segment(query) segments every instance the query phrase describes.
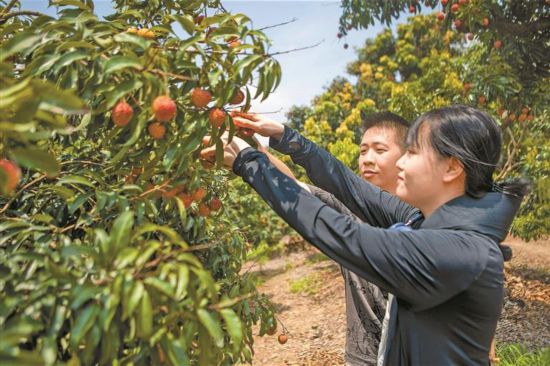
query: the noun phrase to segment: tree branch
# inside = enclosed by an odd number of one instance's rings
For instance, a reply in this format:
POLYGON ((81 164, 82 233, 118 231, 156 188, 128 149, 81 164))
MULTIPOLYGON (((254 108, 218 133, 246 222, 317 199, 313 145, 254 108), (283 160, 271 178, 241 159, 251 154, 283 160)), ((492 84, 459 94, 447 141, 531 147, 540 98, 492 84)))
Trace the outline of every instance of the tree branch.
POLYGON ((0 25, 5 23, 8 19, 19 16, 25 16, 23 15, 30 16, 41 16, 46 14, 44 14, 39 12, 31 11, 18 11, 20 12, 16 12, 10 13, 0 16, 0 25))
POLYGON ((281 26, 292 23, 298 20, 299 19, 295 17, 288 21, 281 23, 257 29, 258 31, 262 31, 266 29, 269 29, 281 26))

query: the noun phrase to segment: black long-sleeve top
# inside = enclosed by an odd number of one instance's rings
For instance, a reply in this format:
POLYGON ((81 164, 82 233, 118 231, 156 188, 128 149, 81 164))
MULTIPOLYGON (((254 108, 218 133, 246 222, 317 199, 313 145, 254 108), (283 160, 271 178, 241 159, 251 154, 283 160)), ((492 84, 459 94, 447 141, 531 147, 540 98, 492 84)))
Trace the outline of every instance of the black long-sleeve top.
POLYGON ((392 224, 409 220, 418 211, 396 197, 361 179, 330 154, 287 126, 280 141, 270 140, 271 147, 290 156, 294 162, 305 168, 309 177, 315 185, 333 194, 347 205, 364 223, 360 223, 336 211, 306 191, 272 165, 264 154, 251 148, 240 151, 232 170, 250 184, 273 209, 280 216, 307 240, 338 263, 395 295, 398 306, 396 324, 385 361, 385 365, 489 365, 488 355, 491 341, 502 306, 503 292, 503 259, 497 243, 504 239, 520 203, 519 199, 491 191, 480 199, 462 196, 449 201, 438 209, 414 231, 401 231, 387 230, 392 224))

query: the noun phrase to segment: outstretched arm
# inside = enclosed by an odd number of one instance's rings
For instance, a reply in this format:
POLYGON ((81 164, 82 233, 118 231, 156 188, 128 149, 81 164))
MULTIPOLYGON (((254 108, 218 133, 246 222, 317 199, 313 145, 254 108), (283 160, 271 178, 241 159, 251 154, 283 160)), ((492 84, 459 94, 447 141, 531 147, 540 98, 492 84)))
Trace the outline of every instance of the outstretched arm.
POLYGON ((397 222, 405 222, 419 211, 418 210, 376 186, 363 180, 332 155, 301 135, 296 131, 277 122, 256 114, 234 114, 233 120, 237 126, 252 129, 262 135, 270 137, 270 146, 282 153, 290 155, 293 161, 305 168, 308 176, 315 185, 326 191, 335 195, 337 199, 344 203, 352 212, 365 222, 378 227, 388 227, 397 222))

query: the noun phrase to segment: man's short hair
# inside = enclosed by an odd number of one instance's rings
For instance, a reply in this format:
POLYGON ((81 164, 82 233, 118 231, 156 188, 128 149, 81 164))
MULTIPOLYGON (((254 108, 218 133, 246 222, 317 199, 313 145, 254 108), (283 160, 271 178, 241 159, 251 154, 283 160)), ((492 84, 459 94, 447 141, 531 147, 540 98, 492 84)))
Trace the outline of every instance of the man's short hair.
POLYGON ((371 128, 376 127, 385 128, 394 131, 398 143, 404 148, 407 134, 410 124, 407 120, 400 116, 394 113, 388 111, 384 111, 367 115, 361 112, 362 121, 363 133, 371 128))

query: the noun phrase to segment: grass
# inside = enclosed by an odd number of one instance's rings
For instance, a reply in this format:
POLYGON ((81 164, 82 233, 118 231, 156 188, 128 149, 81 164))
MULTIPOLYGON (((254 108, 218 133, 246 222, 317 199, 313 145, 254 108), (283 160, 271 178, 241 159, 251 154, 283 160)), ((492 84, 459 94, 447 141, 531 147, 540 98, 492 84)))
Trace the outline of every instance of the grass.
POLYGON ((550 365, 550 347, 548 347, 531 352, 524 346, 517 344, 508 344, 497 347, 497 357, 501 359, 497 366, 546 366, 550 365))
POLYGON ((309 275, 295 281, 290 281, 290 291, 293 293, 299 293, 309 295, 313 295, 317 293, 321 287, 322 281, 318 274, 314 273, 314 274, 309 275))
POLYGON ((330 260, 330 258, 324 254, 320 252, 319 252, 309 255, 306 261, 308 263, 313 264, 325 261, 330 260))

